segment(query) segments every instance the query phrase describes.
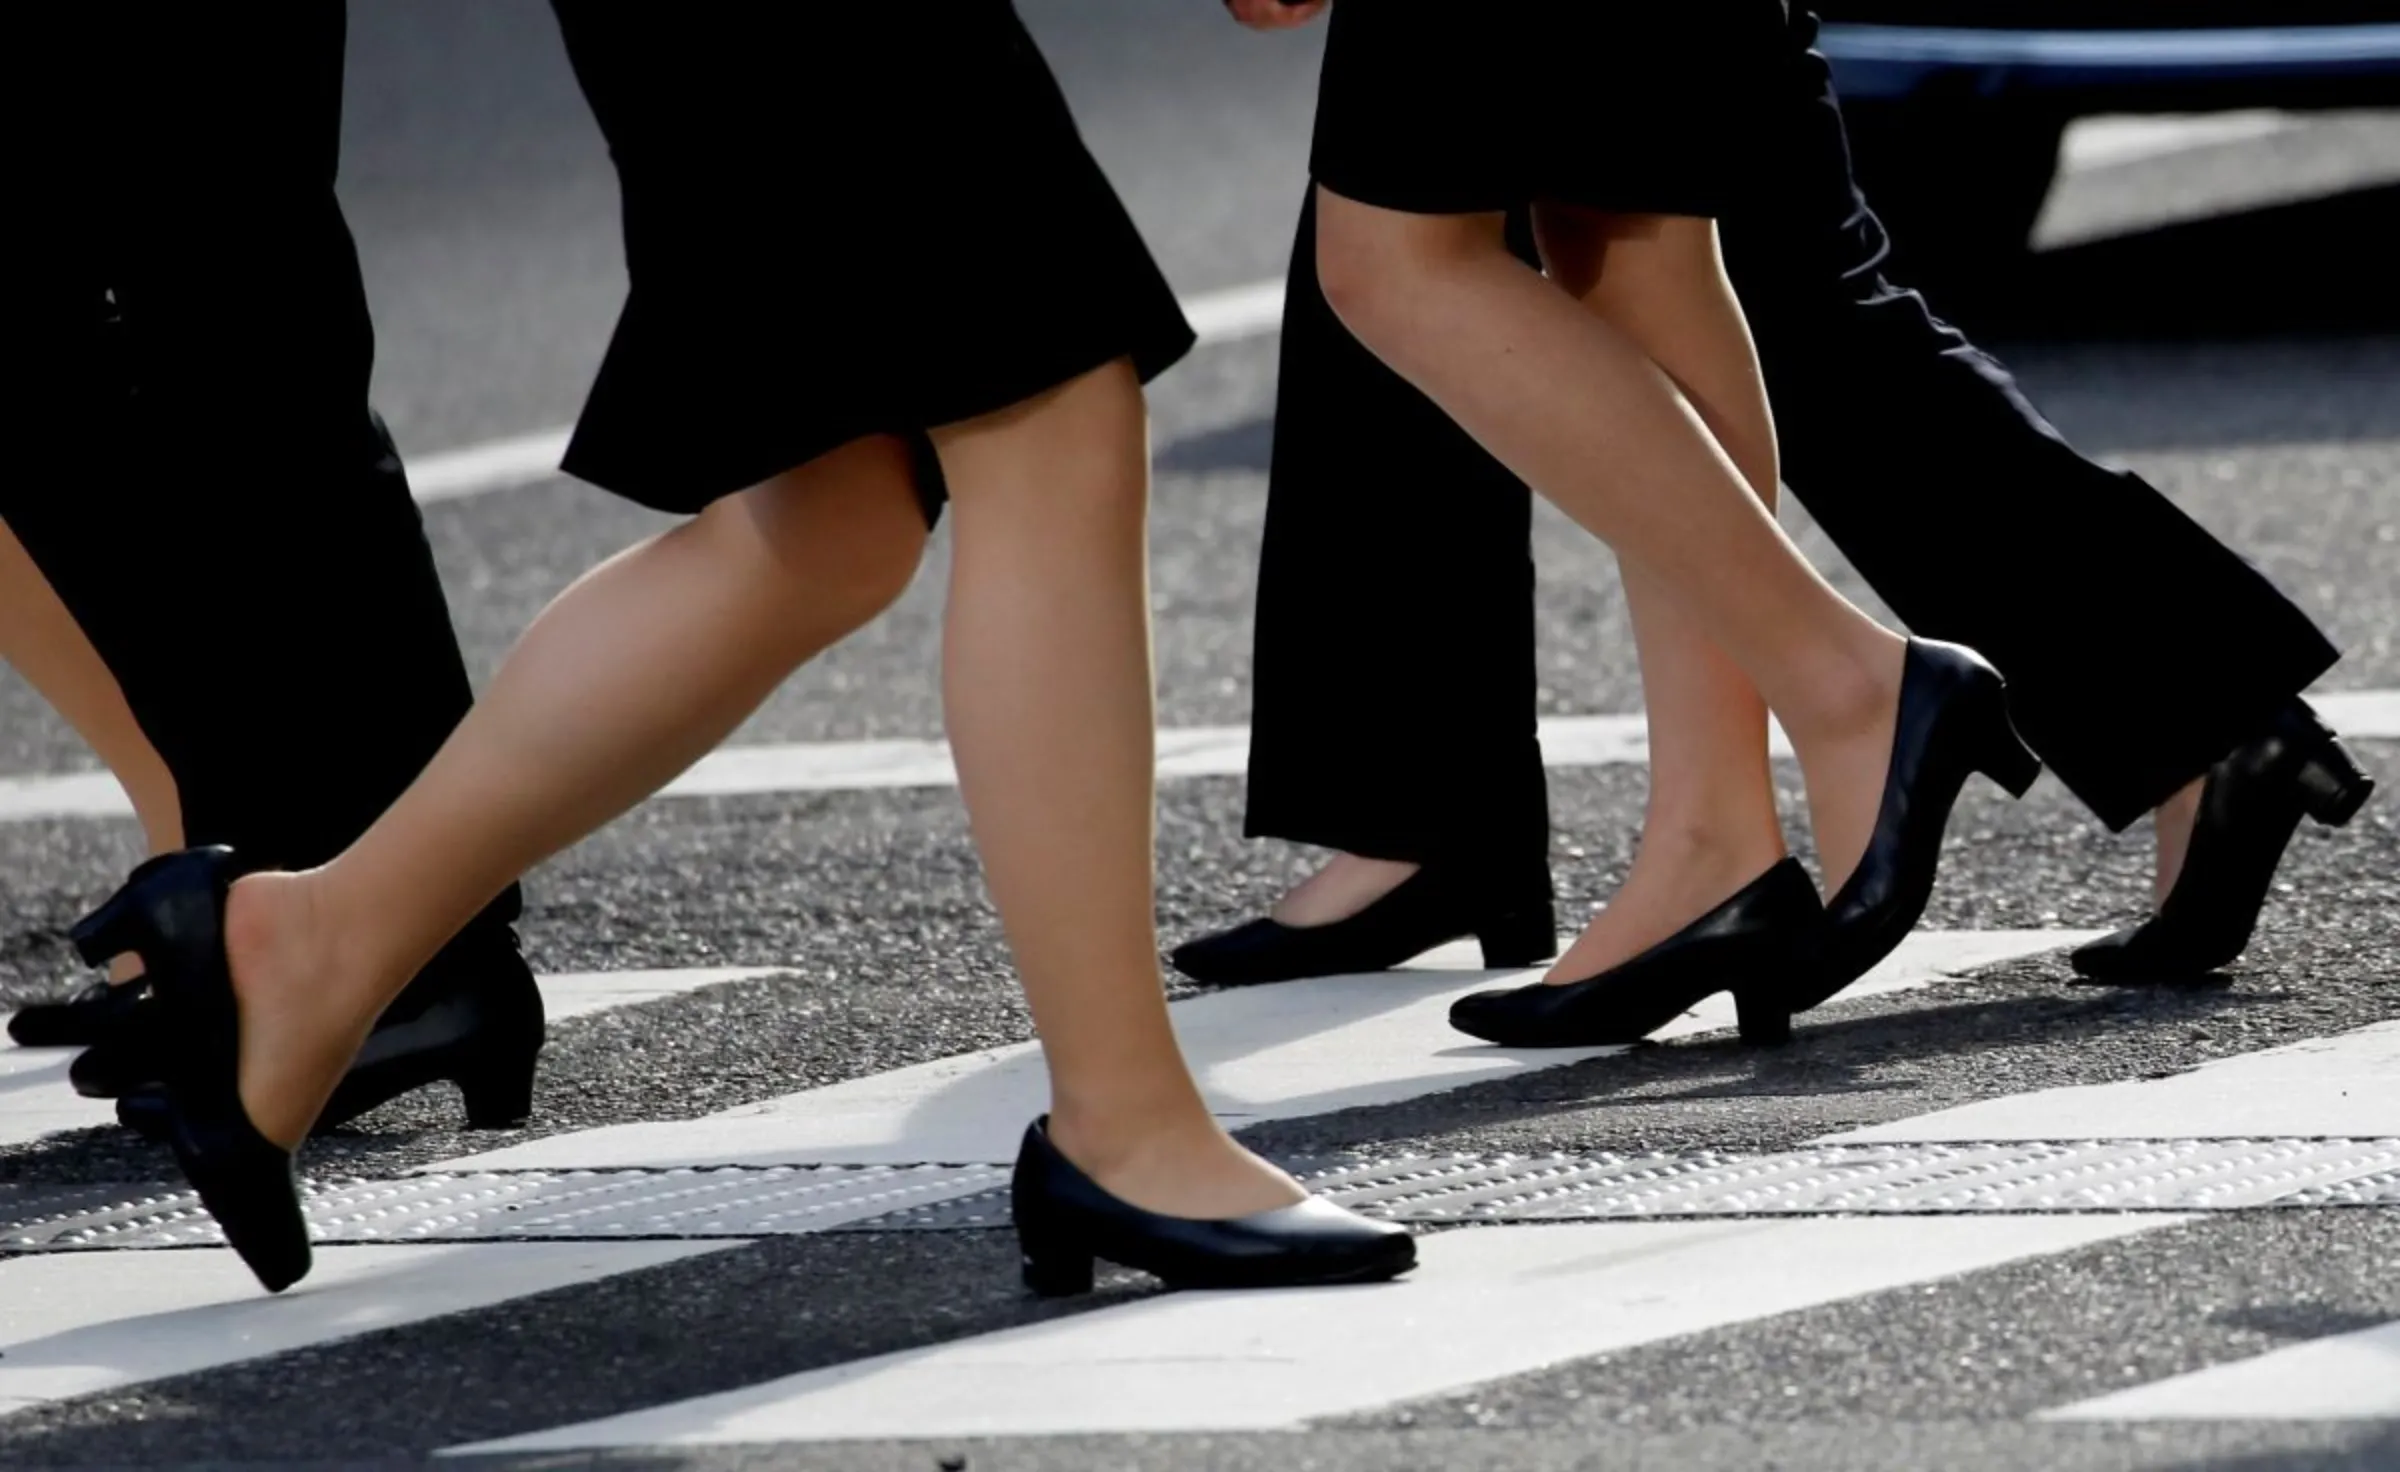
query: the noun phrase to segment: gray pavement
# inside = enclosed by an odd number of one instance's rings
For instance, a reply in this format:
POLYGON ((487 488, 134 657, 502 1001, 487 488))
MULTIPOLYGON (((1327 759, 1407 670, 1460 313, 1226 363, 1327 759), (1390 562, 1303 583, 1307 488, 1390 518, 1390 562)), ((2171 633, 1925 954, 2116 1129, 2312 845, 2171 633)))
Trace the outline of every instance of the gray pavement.
MULTIPOLYGON (((2400 1318, 2400 1207, 2215 1211, 2140 1234, 1717 1326, 1279 1431, 628 1449, 596 1462, 705 1468, 2235 1467, 2400 1467, 2400 1421, 2040 1423, 2044 1408, 2400 1318)), ((2327 689, 2400 690, 2400 329, 2381 257, 2400 234, 2400 114, 2334 114, 2287 130, 2071 175, 2044 225, 2043 307, 1996 325, 1998 345, 2071 438, 2145 475, 2292 591, 2348 651, 2327 689)), ((934 789, 657 801, 532 875, 525 940, 544 972, 745 964, 775 972, 557 1026, 528 1139, 644 1120, 682 1120, 1029 1037, 954 792, 934 789)), ((183 1374, 10 1405, 13 1346, 0 1353, 0 1465, 342 1465, 398 1459, 1151 1300, 1149 1284, 1120 1276, 1090 1303, 1038 1304, 1017 1289, 1005 1233, 874 1229, 787 1236, 183 1374)), ((2077 986, 2060 955, 2033 955, 1940 986, 1829 1006, 1790 1051, 1751 1054, 1720 1033, 1405 1100, 1258 1125, 1246 1137, 1273 1154, 1775 1152, 1832 1132, 2052 1088, 2139 1080, 2400 1019, 2400 826, 2383 800, 2344 833, 2303 832, 2258 945, 2226 978, 2184 989, 2077 986)), ((378 401, 412 455, 449 450, 569 421, 605 342, 622 288, 612 176, 541 6, 530 0, 357 0, 344 185, 378 313, 378 401)), ((1316 37, 1255 38, 1193 0, 1030 0, 1022 7, 1178 289, 1190 295, 1279 276, 1303 174, 1316 37)), ((1160 382, 1154 574, 1163 723, 1236 723, 1248 718, 1250 615, 1276 345, 1268 338, 1204 349, 1160 382)), ((2144 836, 2111 837, 2050 781, 2020 805, 1971 791, 1929 924, 1952 929, 2107 927, 2144 905, 2144 836)), ((592 561, 665 523, 589 488, 557 480, 426 509, 463 643, 480 680, 539 606, 592 561)), ((936 735, 941 546, 901 608, 780 690, 737 742, 936 735)), ((62 932, 137 853, 127 822, 0 822, 0 1006, 72 980, 62 932)), ((1537 518, 1543 709, 1559 714, 1636 710, 1639 689, 1609 556, 1547 511, 1537 518)), ((1309 861, 1299 849, 1240 841, 1241 784, 1211 777, 1161 789, 1161 926, 1169 942, 1252 912, 1309 861)), ((1627 863, 1644 787, 1635 766, 1552 773, 1560 899, 1571 917, 1604 897, 1627 863)), ((85 1131, 0 1146, 0 1221, 35 1192, 98 1182, 138 1193, 173 1181, 169 1160, 119 1132, 85 1131)), ((406 1100, 311 1149, 316 1175, 379 1178, 493 1145, 459 1131, 450 1098, 406 1100)), ((0 775, 55 773, 88 763, 72 735, 0 671, 0 775)), ((38 1259, 0 1252, 0 1346, 9 1346, 10 1271, 38 1259)), ((2400 741, 2360 745, 2389 786, 2400 779, 2400 741)), ((1795 511, 1804 546, 1867 597, 1795 511)))

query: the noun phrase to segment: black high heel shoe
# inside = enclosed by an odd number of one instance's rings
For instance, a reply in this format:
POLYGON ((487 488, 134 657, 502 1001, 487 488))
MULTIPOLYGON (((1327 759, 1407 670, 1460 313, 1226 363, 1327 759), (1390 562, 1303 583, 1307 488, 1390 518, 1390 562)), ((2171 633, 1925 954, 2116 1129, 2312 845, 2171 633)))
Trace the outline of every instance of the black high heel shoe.
POLYGON ((2078 973, 2097 980, 2121 982, 2185 979, 2206 975, 2235 960, 2248 945, 2281 859, 2303 816, 2337 829, 2353 819, 2376 787, 2305 702, 2296 698, 2278 713, 2266 733, 2231 753, 2209 770, 2182 871, 2153 918, 2075 950, 2071 962, 2078 973))
POLYGON ((141 1004, 149 998, 150 989, 142 978, 119 984, 96 979, 61 1001, 30 1003, 11 1014, 7 1027, 10 1038, 21 1046, 39 1048, 83 1048, 121 1034, 138 1020, 141 1004))
POLYGON ((310 1271, 312 1255, 292 1153, 258 1133, 241 1102, 238 1086, 239 1024, 221 925, 231 884, 245 871, 231 850, 215 846, 164 855, 137 868, 124 887, 73 929, 72 939, 86 962, 97 966, 126 951, 140 955, 157 1005, 182 1041, 168 1058, 166 1134, 183 1172, 231 1245, 270 1292, 280 1292, 310 1271))
POLYGON ((1387 1280, 1415 1266, 1414 1237, 1397 1224, 1374 1222, 1316 1196, 1284 1208, 1223 1220, 1188 1219, 1149 1212, 1125 1203, 1096 1184, 1050 1142, 1046 1115, 1029 1126, 1014 1169, 1012 1207, 1026 1286, 1044 1297, 1091 1292, 1098 1258, 1147 1272, 1176 1288, 1261 1288, 1361 1283, 1387 1280))
POLYGON ((1324 925, 1295 928, 1266 917, 1185 943, 1170 954, 1171 965, 1193 980, 1212 985, 1248 985, 1391 969, 1438 945, 1472 935, 1479 939, 1486 967, 1510 970, 1538 964, 1556 953, 1554 906, 1547 888, 1513 901, 1496 901, 1479 885, 1449 867, 1427 865, 1357 914, 1324 925))
MULTIPOLYGON (((312 1132, 330 1131, 408 1092, 445 1081, 459 1087, 470 1130, 515 1128, 529 1119, 538 1058, 546 1034, 543 1006, 534 976, 517 951, 513 934, 504 932, 437 956, 385 1011, 320 1116, 312 1132)), ((157 1029, 145 1029, 81 1053, 70 1066, 70 1079, 80 1094, 117 1100, 120 1123, 149 1139, 164 1140, 165 1097, 159 1086, 163 1057, 178 1041, 157 1029)))
POLYGON ((1789 1041, 1792 989, 1803 981, 1824 913, 1814 885, 1798 861, 1787 857, 1690 925, 1618 966, 1574 983, 1529 985, 1467 995, 1452 1005, 1449 1021, 1458 1030, 1499 1045, 1518 1047, 1575 1047, 1637 1042, 1720 990, 1733 992, 1741 1040, 1757 1046, 1789 1041))
POLYGON ((2007 711, 2005 683, 1999 673, 1972 650, 1957 645, 1912 639, 1907 646, 1891 756, 1876 823, 1858 867, 1827 905, 1823 939, 1811 982, 1800 990, 1793 1010, 1804 1011, 1831 998, 1891 953, 1921 918, 1935 882, 1946 824, 1957 797, 1972 773, 1983 772, 2016 798, 2026 794, 2040 774, 2041 764, 2016 734, 2007 711))

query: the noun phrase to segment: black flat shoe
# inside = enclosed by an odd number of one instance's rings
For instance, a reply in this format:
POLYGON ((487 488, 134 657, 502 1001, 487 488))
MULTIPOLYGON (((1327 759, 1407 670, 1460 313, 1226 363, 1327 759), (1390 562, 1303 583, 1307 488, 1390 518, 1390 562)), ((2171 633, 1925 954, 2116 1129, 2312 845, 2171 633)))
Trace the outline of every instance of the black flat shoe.
POLYGON ((1027 1287, 1046 1297, 1090 1292, 1098 1258, 1147 1272, 1176 1288, 1263 1288, 1374 1282, 1389 1279, 1415 1266, 1414 1240, 1404 1227, 1366 1219, 1314 1196, 1291 1206, 1234 1219, 1202 1220, 1160 1215, 1129 1205, 1099 1187, 1050 1143, 1046 1116, 1029 1126, 1017 1160, 1012 1185, 1012 1207, 1027 1287))
POLYGON ((1538 982, 1514 988, 1470 994, 1453 1004, 1449 1020, 1458 1031, 1510 1047, 1575 1047, 1637 1042, 1718 991, 1733 992, 1741 1040, 1758 1046, 1789 1040, 1792 989, 1804 984, 1824 912, 1813 883, 1797 860, 1787 857, 1696 921, 1624 963, 1584 980, 1556 985, 1538 982))
MULTIPOLYGON (((462 1096, 469 1130, 519 1127, 529 1118, 538 1057, 546 1036, 540 992, 510 933, 503 931, 446 951, 426 967, 384 1014, 320 1116, 314 1132, 328 1132, 410 1091, 442 1082, 456 1085, 462 1096)), ((163 1139, 164 1098, 159 1086, 164 1056, 176 1043, 172 1035, 146 1029, 85 1051, 70 1066, 70 1081, 86 1097, 119 1099, 119 1121, 147 1138, 163 1139)))
POLYGON ((2008 715, 2003 677, 1975 652, 1960 645, 1911 639, 1907 647, 1891 757, 1876 824, 1858 868, 1829 902, 1814 978, 1800 992, 1793 1010, 1806 1010, 1831 998, 1891 953, 1921 918, 1935 882, 1946 822, 1969 776, 1982 771, 2015 797, 2022 797, 2039 775, 2040 763, 2017 736, 2008 715))
POLYGON ((8 1034, 17 1044, 31 1048, 88 1047, 125 1030, 151 991, 145 980, 138 978, 119 986, 103 980, 93 981, 62 1001, 33 1003, 17 1010, 8 1021, 8 1034))
POLYGON ((1266 917, 1185 943, 1169 955, 1172 966, 1187 977, 1209 985, 1245 985, 1391 969, 1436 946, 1471 935, 1479 940, 1487 968, 1515 969, 1539 964, 1557 952, 1555 919, 1548 887, 1511 902, 1496 901, 1454 868, 1426 867, 1356 914, 1324 925, 1295 928, 1266 917))
POLYGON ((239 1021, 221 932, 228 890, 243 871, 232 850, 215 846, 164 855, 137 868, 124 887, 73 929, 72 938, 87 964, 100 965, 129 950, 142 958, 162 1019, 182 1040, 168 1057, 166 1134, 180 1168, 233 1247, 269 1292, 279 1292, 306 1275, 312 1261, 292 1153, 261 1136, 248 1118, 238 1092, 239 1021))
POLYGON ((2248 945, 2283 854, 2304 816, 2337 829, 2350 822, 2375 787, 2307 704, 2296 698, 2278 714, 2266 734, 2232 752, 2209 770, 2182 871, 2154 918, 2079 948, 2071 958, 2076 971, 2091 979, 2120 982, 2188 979, 2206 975, 2234 961, 2248 945))

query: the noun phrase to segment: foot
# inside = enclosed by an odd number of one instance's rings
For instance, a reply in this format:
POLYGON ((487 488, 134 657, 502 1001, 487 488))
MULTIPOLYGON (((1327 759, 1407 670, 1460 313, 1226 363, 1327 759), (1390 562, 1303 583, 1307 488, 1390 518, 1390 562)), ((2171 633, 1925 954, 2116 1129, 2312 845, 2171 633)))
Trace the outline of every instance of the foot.
POLYGON ((2156 809, 2154 816, 2157 848, 2154 884, 2154 906, 2164 906, 2182 872, 2200 812, 2206 779, 2202 778, 2193 781, 2156 809))
POLYGON ((1270 913, 1279 924, 1299 928, 1323 926, 1352 917, 1387 895, 1419 871, 1419 864, 1370 858, 1337 852, 1322 868, 1285 894, 1270 913))
POLYGON ((1802 768, 1822 890, 1828 895, 1838 894, 1864 857, 1878 821, 1891 771, 1907 643, 1895 636, 1876 658, 1862 666, 1860 677, 1839 701, 1830 701, 1809 721, 1783 720, 1802 768))
POLYGON ((1126 1204, 1158 1214, 1195 1220, 1226 1220, 1287 1207, 1305 1199, 1308 1194, 1290 1175, 1239 1145, 1202 1108, 1189 1107, 1144 1128, 1118 1116, 1099 1126, 1053 1113, 1049 1128, 1055 1147, 1105 1191, 1126 1204))
POLYGON ((1543 979, 1549 985, 1571 985, 1614 969, 1680 931, 1768 871, 1786 855, 1771 814, 1763 828, 1752 823, 1750 833, 1676 831, 1672 836, 1644 835, 1625 881, 1543 979))
POLYGON ((239 1092, 252 1126, 269 1141, 290 1151, 298 1148, 370 1032, 377 1009, 360 1010, 357 987, 348 986, 308 875, 265 872, 241 877, 229 891, 224 922, 225 948, 240 1021, 239 1092))

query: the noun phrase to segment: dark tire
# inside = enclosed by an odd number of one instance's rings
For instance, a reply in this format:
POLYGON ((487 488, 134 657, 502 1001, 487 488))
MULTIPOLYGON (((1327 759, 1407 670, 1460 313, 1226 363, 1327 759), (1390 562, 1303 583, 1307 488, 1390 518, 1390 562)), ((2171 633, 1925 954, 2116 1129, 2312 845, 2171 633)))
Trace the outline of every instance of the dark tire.
POLYGON ((2025 106, 1939 96, 1844 104, 1856 172, 1870 204, 1886 226, 1895 248, 1889 274, 1903 285, 1918 287, 1946 314, 2002 303, 2024 279, 2031 233, 2054 181, 2066 119, 2025 106))

